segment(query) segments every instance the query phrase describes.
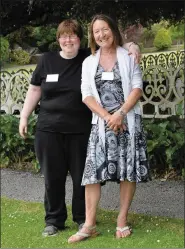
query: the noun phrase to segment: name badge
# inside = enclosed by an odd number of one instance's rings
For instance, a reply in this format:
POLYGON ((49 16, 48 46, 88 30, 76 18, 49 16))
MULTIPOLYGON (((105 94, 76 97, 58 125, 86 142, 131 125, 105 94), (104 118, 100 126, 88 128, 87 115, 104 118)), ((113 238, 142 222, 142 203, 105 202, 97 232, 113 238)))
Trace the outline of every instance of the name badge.
POLYGON ((58 82, 59 74, 48 74, 46 78, 46 82, 58 82))
POLYGON ((114 73, 112 72, 102 72, 102 76, 101 80, 113 80, 114 78, 114 73))

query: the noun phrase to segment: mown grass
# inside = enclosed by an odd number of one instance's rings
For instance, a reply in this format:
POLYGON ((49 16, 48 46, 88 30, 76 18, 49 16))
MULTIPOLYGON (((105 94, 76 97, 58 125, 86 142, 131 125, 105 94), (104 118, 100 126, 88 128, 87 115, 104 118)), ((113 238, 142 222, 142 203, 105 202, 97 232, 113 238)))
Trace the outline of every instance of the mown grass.
POLYGON ((98 210, 98 225, 97 229, 101 232, 100 236, 96 238, 87 240, 76 244, 68 244, 67 241, 68 237, 77 231, 77 226, 71 220, 71 208, 68 206, 68 212, 69 216, 66 225, 70 227, 59 233, 59 235, 54 237, 44 238, 41 235, 44 225, 43 218, 44 214, 43 205, 40 203, 27 202, 10 199, 3 197, 1 201, 1 248, 184 248, 184 221, 181 219, 174 219, 163 217, 154 217, 136 214, 129 214, 129 221, 133 228, 133 233, 131 237, 124 239, 118 240, 114 238, 117 212, 114 211, 98 210))

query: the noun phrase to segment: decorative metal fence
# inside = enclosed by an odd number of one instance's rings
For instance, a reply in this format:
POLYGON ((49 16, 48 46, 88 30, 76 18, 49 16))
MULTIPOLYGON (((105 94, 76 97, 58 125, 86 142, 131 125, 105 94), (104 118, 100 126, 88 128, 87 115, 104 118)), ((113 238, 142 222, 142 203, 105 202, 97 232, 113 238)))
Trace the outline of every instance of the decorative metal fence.
MULTIPOLYGON (((141 105, 142 109, 143 117, 147 118, 151 118, 155 116, 157 118, 165 118, 172 115, 176 115, 179 105, 184 106, 184 57, 185 51, 180 52, 162 53, 158 55, 153 55, 143 56, 141 63, 141 67, 143 74, 143 83, 144 87, 143 96, 141 100, 141 105)), ((0 74, 1 82, 1 113, 14 114, 19 114, 22 109, 23 104, 33 71, 31 68, 28 72, 26 69, 18 69, 20 70, 10 72, 6 71, 2 71, 0 74)), ((184 113, 182 111, 181 115, 184 113)))
POLYGON ((173 67, 171 68, 176 68, 181 65, 184 64, 184 59, 185 51, 175 51, 171 52, 159 53, 145 54, 143 55, 142 60, 140 65, 142 70, 145 70, 147 67, 156 65, 160 66, 164 68, 168 68, 173 67))
POLYGON ((31 68, 29 71, 25 69, 18 69, 20 70, 8 72, 10 71, 3 71, 0 73, 1 83, 1 113, 14 114, 19 114, 22 109, 27 90, 32 76, 33 71, 31 68))

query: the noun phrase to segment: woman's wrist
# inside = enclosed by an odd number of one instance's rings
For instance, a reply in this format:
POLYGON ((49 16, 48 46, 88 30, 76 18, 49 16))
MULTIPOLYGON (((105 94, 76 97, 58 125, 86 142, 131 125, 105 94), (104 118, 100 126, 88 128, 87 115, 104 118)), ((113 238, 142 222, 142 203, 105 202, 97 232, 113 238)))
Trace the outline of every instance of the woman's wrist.
POLYGON ((127 114, 126 109, 125 111, 124 107, 121 107, 118 111, 120 116, 122 116, 124 118, 127 114))
POLYGON ((20 119, 28 119, 28 116, 22 113, 20 115, 20 119))
POLYGON ((101 115, 102 119, 104 119, 106 122, 106 118, 110 115, 107 111, 107 113, 105 113, 101 115))

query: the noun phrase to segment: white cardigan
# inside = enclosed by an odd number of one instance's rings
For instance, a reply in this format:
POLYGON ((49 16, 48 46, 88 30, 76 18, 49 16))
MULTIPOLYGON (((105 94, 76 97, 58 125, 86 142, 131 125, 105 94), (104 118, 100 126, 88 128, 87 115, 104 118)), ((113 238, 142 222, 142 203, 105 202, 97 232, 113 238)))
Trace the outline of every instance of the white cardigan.
MULTIPOLYGON (((142 74, 139 65, 134 63, 134 57, 128 55, 128 51, 121 47, 117 47, 117 57, 122 84, 124 95, 124 100, 126 101, 132 89, 137 88, 143 89, 142 74)), ((100 105, 102 105, 96 86, 95 81, 95 76, 99 62, 100 56, 100 48, 95 55, 91 55, 87 57, 84 61, 82 65, 82 82, 81 87, 82 97, 83 101, 87 96, 93 96, 100 105)), ((135 147, 134 141, 135 125, 135 113, 141 114, 139 103, 137 103, 127 114, 128 127, 131 138, 132 149, 136 148, 135 147)), ((92 124, 99 124, 99 136, 102 140, 102 141, 105 146, 105 133, 104 120, 100 117, 97 114, 93 113, 92 124)))

